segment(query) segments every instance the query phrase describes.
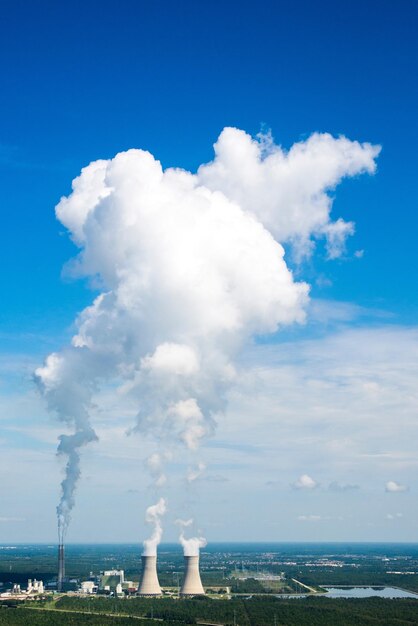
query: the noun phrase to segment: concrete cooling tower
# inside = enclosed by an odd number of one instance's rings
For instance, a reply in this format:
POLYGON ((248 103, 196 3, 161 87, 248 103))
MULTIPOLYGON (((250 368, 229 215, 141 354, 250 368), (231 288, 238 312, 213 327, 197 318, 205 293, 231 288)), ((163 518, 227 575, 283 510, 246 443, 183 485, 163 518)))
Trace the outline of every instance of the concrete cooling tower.
POLYGON ((186 596, 191 595, 201 595, 205 594, 200 578, 199 567, 199 556, 184 556, 185 566, 185 574, 180 593, 180 595, 186 596))
POLYGON ((142 564, 142 575, 140 585, 138 590, 138 594, 148 596, 162 595, 162 593, 158 578, 156 565, 157 557, 155 556, 141 556, 142 564))

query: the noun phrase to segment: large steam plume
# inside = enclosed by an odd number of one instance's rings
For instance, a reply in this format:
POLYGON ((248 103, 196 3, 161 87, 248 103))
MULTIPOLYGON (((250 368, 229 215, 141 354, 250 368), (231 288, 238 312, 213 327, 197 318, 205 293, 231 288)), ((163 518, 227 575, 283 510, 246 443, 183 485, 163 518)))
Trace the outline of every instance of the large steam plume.
MULTIPOLYGON (((65 476, 61 484, 61 496, 57 509, 59 543, 63 543, 71 517, 71 511, 74 505, 75 489, 80 476, 80 456, 79 451, 81 447, 97 439, 96 435, 89 422, 89 411, 91 395, 94 383, 91 377, 84 377, 85 373, 90 370, 90 360, 87 355, 77 352, 68 350, 60 354, 54 354, 49 355, 44 366, 37 369, 35 373, 36 380, 45 394, 48 401, 48 405, 51 410, 55 410, 63 421, 74 427, 74 433, 70 435, 62 434, 59 439, 58 454, 67 457, 65 476)), ((95 370, 100 366, 96 365, 95 370)))
POLYGON ((201 548, 206 546, 207 542, 205 538, 201 536, 197 536, 186 539, 185 534, 185 529, 193 524, 193 519, 183 520, 179 519, 175 522, 180 526, 181 532, 180 530, 179 540, 184 552, 184 556, 198 556, 201 548))
POLYGON ((144 547, 143 556, 156 556, 157 552, 157 547, 161 540, 163 531, 161 521, 162 516, 166 513, 167 508, 165 499, 161 497, 156 504, 147 508, 145 518, 146 522, 153 525, 153 530, 150 538, 143 542, 144 547))
MULTIPOLYGON (((76 319, 77 332, 68 348, 47 358, 45 365, 36 371, 36 379, 52 410, 75 431, 61 437, 59 451, 67 456, 67 466, 58 513, 63 530, 67 527, 79 473, 79 449, 96 438, 90 422, 93 393, 107 382, 119 383, 119 393, 131 394, 138 406, 136 429, 160 442, 177 440, 192 450, 214 429, 217 416, 222 409, 226 390, 235 380, 234 358, 244 343, 256 334, 275 332, 279 327, 304 320, 304 309, 308 296, 308 285, 295 281, 285 262, 282 242, 292 245, 300 257, 312 252, 314 239, 325 236, 329 258, 342 252, 346 236, 353 231, 353 223, 330 219, 332 200, 328 194, 344 176, 374 171, 378 147, 316 133, 287 152, 276 146, 268 135, 254 139, 242 131, 226 127, 215 145, 215 161, 200 167, 196 174, 173 168, 164 170, 149 152, 134 149, 116 155, 114 159, 96 161, 87 166, 73 182, 73 192, 60 200, 55 212, 80 251, 68 269, 74 276, 89 277, 101 293, 76 319)), ((159 467, 160 484, 164 483, 164 471, 159 467)))

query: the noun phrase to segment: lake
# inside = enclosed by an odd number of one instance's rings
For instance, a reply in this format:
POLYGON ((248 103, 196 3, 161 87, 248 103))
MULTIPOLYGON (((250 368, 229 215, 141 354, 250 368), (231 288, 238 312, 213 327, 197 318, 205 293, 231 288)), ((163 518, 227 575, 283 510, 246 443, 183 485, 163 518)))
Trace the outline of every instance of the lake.
POLYGON ((418 599, 418 594, 394 587, 367 587, 363 586, 343 587, 337 587, 323 587, 327 592, 324 597, 331 598, 367 598, 371 597, 392 598, 411 598, 418 599))

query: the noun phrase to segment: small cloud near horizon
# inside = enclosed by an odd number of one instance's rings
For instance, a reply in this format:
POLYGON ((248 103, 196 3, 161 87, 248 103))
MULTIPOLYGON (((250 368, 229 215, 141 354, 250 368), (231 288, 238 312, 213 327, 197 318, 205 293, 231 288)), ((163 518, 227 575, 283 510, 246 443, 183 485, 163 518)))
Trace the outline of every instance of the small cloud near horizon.
POLYGON ((392 520, 399 519, 403 517, 403 514, 401 513, 397 513, 393 514, 389 513, 385 515, 387 520, 392 520))
POLYGON ((385 486, 385 491, 389 493, 404 492, 408 491, 408 486, 404 485, 401 484, 395 481, 388 481, 385 486))
POLYGON ((307 474, 302 474, 294 483, 290 484, 293 489, 307 489, 311 490, 317 488, 320 484, 307 474))

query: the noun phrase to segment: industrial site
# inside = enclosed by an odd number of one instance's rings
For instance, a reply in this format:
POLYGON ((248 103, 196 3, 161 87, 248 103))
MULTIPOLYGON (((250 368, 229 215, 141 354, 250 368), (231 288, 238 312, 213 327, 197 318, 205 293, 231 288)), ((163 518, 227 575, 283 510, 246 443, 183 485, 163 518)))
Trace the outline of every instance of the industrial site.
MULTIPOLYGON (((59 544, 58 549, 58 570, 56 579, 45 585, 43 580, 29 579, 26 589, 18 583, 14 583, 10 589, 0 594, 0 598, 28 599, 43 595, 47 592, 67 593, 86 595, 98 594, 121 597, 134 595, 154 597, 166 595, 181 597, 190 597, 205 594, 200 575, 199 566, 199 555, 184 555, 184 570, 181 583, 176 587, 170 587, 163 589, 160 584, 157 571, 157 555, 141 555, 142 566, 139 583, 126 579, 124 569, 118 569, 103 570, 98 574, 91 573, 87 580, 79 580, 65 576, 65 553, 64 544, 59 544)), ((216 591, 222 591, 221 587, 216 587, 216 591)), ((229 588, 225 587, 225 592, 229 594, 229 588)))
POLYGON ((414 623, 418 594, 418 552, 415 545, 361 544, 340 545, 332 544, 224 543, 205 546, 197 555, 184 554, 184 547, 178 544, 159 544, 158 554, 141 554, 139 544, 68 544, 64 547, 53 545, 0 545, 0 624, 71 626, 86 623, 96 626, 128 626, 136 619, 141 619, 141 626, 156 626, 156 622, 169 626, 179 626, 190 624, 225 626, 294 626, 318 624, 329 626, 355 624, 347 619, 348 614, 358 616, 358 623, 364 624, 371 609, 384 620, 389 614, 395 621, 399 615, 405 615, 404 624, 414 623))

